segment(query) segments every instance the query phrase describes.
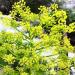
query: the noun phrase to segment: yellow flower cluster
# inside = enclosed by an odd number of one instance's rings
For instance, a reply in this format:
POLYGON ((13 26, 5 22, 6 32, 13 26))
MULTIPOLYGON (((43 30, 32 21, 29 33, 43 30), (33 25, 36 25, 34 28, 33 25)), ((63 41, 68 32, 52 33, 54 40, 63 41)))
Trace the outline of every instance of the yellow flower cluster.
POLYGON ((15 57, 11 54, 7 55, 5 55, 3 59, 5 59, 3 60, 9 64, 13 64, 15 61, 15 57))

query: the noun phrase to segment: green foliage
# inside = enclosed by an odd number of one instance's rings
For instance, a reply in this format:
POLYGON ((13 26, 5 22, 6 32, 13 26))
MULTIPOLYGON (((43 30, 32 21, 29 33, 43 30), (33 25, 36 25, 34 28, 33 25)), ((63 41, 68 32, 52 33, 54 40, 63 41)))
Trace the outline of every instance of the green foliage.
POLYGON ((67 53, 69 52, 73 52, 74 48, 70 43, 70 41, 68 37, 67 38, 66 33, 69 33, 75 31, 75 27, 74 23, 67 25, 66 24, 67 14, 66 16, 66 11, 60 10, 58 9, 58 5, 56 4, 51 5, 51 7, 48 7, 42 6, 39 8, 40 12, 39 14, 32 13, 30 10, 30 8, 25 6, 25 2, 23 0, 19 2, 14 4, 13 9, 10 14, 11 18, 7 17, 5 17, 2 21, 4 24, 5 25, 13 27, 16 31, 15 33, 9 32, 4 31, 0 32, 0 60, 1 60, 0 64, 2 68, 3 72, 3 75, 69 75, 70 71, 70 67, 72 66, 72 61, 75 61, 72 57, 72 59, 68 57, 67 53), (46 52, 49 53, 51 53, 51 55, 49 55, 45 56, 46 52), (19 27, 23 28, 19 30, 18 27, 19 27), (18 18, 21 20, 17 21, 17 19, 18 18), (55 70, 56 67, 59 70, 55 70), (47 31, 44 30, 47 29, 47 31), (45 55, 44 53, 45 51, 45 55), (1 63, 2 62, 4 63, 1 63))

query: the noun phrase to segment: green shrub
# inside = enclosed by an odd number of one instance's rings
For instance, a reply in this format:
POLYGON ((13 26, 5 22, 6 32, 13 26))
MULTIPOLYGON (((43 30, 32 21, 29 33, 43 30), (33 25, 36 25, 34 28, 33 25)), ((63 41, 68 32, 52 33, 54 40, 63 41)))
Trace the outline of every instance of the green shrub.
MULTIPOLYGON (((75 23, 72 23, 68 25, 66 25, 66 20, 67 18, 66 11, 60 10, 58 9, 58 5, 56 4, 51 5, 51 7, 48 7, 42 6, 38 9, 41 10, 39 14, 32 13, 30 10, 30 8, 25 6, 25 2, 22 0, 14 5, 10 15, 12 17, 10 18, 6 17, 1 21, 5 24, 4 25, 10 26, 15 29, 15 33, 9 32, 4 31, 0 32, 0 65, 3 71, 3 75, 57 75, 68 75, 70 72, 70 67, 72 66, 72 62, 75 62, 75 58, 69 58, 67 54, 69 53, 67 52, 73 52, 75 47, 71 46, 70 41, 66 35, 66 33, 69 33, 75 31, 75 23), (46 53, 51 53, 51 55, 46 55, 46 53), (19 21, 17 21, 17 18, 19 18, 19 21), (20 27, 21 27, 21 29, 17 29, 20 27), (47 32, 46 30, 47 28, 47 32)), ((75 65, 74 63, 73 67, 75 65)))

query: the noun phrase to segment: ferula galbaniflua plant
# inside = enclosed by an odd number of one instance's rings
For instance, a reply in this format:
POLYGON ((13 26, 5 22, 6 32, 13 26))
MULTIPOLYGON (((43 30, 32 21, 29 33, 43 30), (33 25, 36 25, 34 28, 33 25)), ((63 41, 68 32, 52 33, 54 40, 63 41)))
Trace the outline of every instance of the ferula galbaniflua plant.
MULTIPOLYGON (((70 40, 66 35, 66 33, 70 33, 74 31, 75 31, 75 23, 72 23, 68 25, 66 25, 66 20, 67 18, 66 11, 59 9, 57 4, 52 4, 50 7, 40 6, 39 11, 40 9, 40 13, 38 14, 33 13, 31 12, 29 7, 27 6, 25 6, 25 1, 21 0, 20 2, 15 3, 12 9, 13 9, 10 14, 10 18, 8 17, 4 17, 2 20, 3 24, 5 25, 13 28, 15 32, 14 33, 5 31, 1 31, 0 34, 0 65, 2 69, 3 73, 1 74, 6 75, 68 75, 70 74, 70 70, 71 66, 74 66, 75 64, 72 64, 72 62, 75 62, 75 58, 69 58, 68 55, 69 52, 73 52, 74 51, 74 47, 70 44, 70 40)), ((2 16, 2 15, 0 16, 1 18, 2 16)))

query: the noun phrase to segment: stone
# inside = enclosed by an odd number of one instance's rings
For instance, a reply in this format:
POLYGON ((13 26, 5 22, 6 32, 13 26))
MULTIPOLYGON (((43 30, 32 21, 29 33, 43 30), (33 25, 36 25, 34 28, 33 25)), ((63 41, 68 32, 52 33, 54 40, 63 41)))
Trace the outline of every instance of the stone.
POLYGON ((32 12, 37 13, 39 13, 39 10, 38 9, 41 5, 50 6, 50 5, 52 2, 52 0, 48 1, 49 0, 26 0, 26 5, 30 7, 32 12))
POLYGON ((4 14, 8 15, 10 10, 12 9, 12 5, 19 0, 0 0, 0 11, 4 14))

